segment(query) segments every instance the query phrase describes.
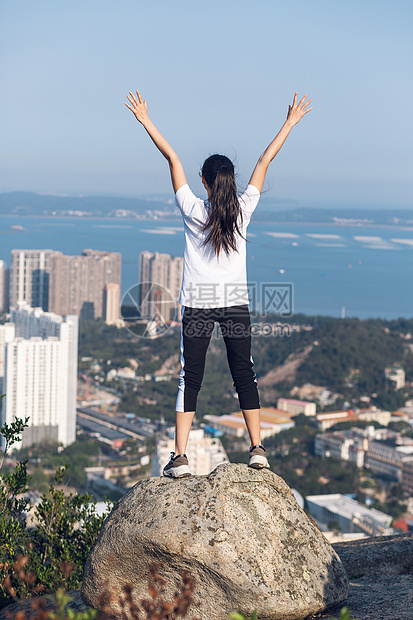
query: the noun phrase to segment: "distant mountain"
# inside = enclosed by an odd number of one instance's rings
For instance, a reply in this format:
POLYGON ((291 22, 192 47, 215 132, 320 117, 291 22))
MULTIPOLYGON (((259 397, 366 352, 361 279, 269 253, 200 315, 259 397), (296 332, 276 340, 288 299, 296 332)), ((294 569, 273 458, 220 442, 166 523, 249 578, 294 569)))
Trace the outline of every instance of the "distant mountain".
POLYGON ((274 208, 263 205, 254 216, 255 221, 273 221, 293 223, 328 223, 342 225, 354 225, 367 226, 371 225, 396 226, 413 226, 413 209, 385 209, 341 207, 318 208, 312 207, 301 207, 280 211, 274 211, 274 208))
POLYGON ((148 199, 108 196, 97 196, 87 195, 81 196, 69 195, 40 194, 29 192, 10 192, 8 193, 0 193, 0 213, 28 216, 48 216, 123 217, 137 218, 158 216, 169 217, 176 214, 176 208, 165 200, 157 199, 148 199))
MULTIPOLYGON (((113 196, 70 195, 41 194, 30 192, 0 193, 0 214, 7 215, 73 217, 103 217, 129 219, 180 219, 180 214, 172 200, 162 196, 140 198, 113 196)), ((292 200, 280 199, 262 196, 259 208, 254 216, 255 221, 264 221, 298 223, 312 222, 316 223, 366 226, 371 225, 413 226, 413 209, 357 208, 343 206, 319 207, 301 207, 292 200)))

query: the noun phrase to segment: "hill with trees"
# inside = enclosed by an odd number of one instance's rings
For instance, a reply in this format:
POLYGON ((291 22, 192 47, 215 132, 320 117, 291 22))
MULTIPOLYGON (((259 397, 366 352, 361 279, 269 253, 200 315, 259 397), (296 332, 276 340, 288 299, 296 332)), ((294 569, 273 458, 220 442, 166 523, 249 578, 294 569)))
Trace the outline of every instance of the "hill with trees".
MULTIPOLYGON (((346 401, 352 406, 359 406, 361 398, 371 398, 371 404, 394 410, 403 405, 411 392, 411 387, 397 391, 384 377, 384 368, 398 363, 405 369, 407 385, 413 380, 413 353, 408 334, 413 332, 413 320, 387 321, 297 316, 289 323, 295 326, 290 336, 253 336, 252 350, 258 382, 275 369, 279 369, 293 355, 300 360, 287 379, 279 379, 261 389, 262 405, 275 405, 276 397, 288 397, 293 389, 308 384, 322 387, 337 395, 335 407, 340 409, 346 401)), ((137 339, 126 330, 107 326, 102 322, 81 321, 80 328, 79 355, 90 360, 81 363, 82 371, 87 372, 91 365, 97 362, 101 370, 96 374, 106 384, 107 371, 126 366, 133 360, 139 374, 153 373, 179 351, 180 331, 178 327, 155 339, 137 339)), ((175 400, 180 366, 178 362, 169 382, 144 381, 140 382, 119 381, 107 384, 118 390, 121 397, 120 409, 145 417, 161 417, 173 421, 175 400), (144 401, 151 401, 157 404, 148 404, 144 401)), ((227 363, 223 341, 213 336, 208 353, 203 385, 199 397, 199 415, 228 413, 237 409, 238 405, 227 363)))

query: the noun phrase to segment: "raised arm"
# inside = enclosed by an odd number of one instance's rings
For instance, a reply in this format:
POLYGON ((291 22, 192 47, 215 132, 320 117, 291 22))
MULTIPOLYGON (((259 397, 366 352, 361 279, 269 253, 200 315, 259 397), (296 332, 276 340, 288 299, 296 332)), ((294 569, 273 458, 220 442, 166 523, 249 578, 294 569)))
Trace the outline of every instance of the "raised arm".
POLYGON ((187 183, 183 167, 177 155, 170 145, 158 130, 149 118, 146 99, 144 102, 140 94, 137 90, 135 96, 131 91, 127 96, 130 105, 125 102, 125 105, 132 111, 136 118, 143 126, 156 146, 169 163, 171 178, 174 191, 176 193, 178 189, 187 183))
POLYGON ((298 92, 294 94, 293 104, 289 108, 287 119, 279 132, 260 157, 251 176, 249 183, 257 188, 261 192, 263 187, 268 167, 279 151, 284 143, 294 125, 296 125, 306 113, 314 108, 306 108, 310 104, 311 100, 306 101, 307 96, 306 94, 297 105, 298 92))

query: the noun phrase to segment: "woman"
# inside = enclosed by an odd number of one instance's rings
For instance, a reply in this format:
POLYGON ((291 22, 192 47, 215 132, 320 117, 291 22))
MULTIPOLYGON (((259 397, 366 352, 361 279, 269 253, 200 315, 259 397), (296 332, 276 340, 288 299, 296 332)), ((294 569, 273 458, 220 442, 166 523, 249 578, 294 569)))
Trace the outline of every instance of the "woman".
POLYGON ((184 269, 181 293, 179 300, 182 307, 181 366, 180 381, 176 405, 175 451, 163 471, 164 476, 179 478, 191 475, 185 452, 204 372, 206 353, 215 322, 219 323, 227 351, 227 358, 251 442, 249 466, 259 470, 269 466, 260 437, 260 408, 256 378, 253 369, 246 274, 246 230, 252 214, 258 202, 268 168, 292 129, 310 109, 306 94, 298 104, 296 92, 284 125, 258 160, 245 192, 238 198, 233 163, 225 156, 213 155, 206 160, 202 168, 201 178, 208 196, 207 200, 198 199, 189 188, 182 165, 177 155, 149 118, 147 104, 136 90, 136 97, 131 91, 127 97, 129 103, 125 103, 145 129, 156 146, 168 162, 177 205, 183 216, 185 235, 184 269))

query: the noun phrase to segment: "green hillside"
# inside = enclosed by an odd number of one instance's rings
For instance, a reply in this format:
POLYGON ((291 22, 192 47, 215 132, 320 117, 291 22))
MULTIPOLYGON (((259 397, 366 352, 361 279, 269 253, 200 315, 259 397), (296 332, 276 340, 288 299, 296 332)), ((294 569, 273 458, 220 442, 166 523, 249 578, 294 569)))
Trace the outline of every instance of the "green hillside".
MULTIPOLYGON (((413 331, 413 320, 395 321, 344 319, 301 316, 294 319, 296 323, 311 326, 310 330, 293 331, 290 336, 253 337, 252 352, 259 383, 262 405, 275 405, 277 396, 289 396, 292 389, 308 383, 325 388, 338 395, 337 408, 347 401, 357 407, 360 397, 368 396, 375 405, 392 409, 403 405, 409 394, 409 389, 397 391, 384 378, 385 366, 399 364, 406 370, 406 382, 413 381, 413 354, 410 342, 402 336, 413 331), (287 379, 271 379, 273 372, 279 370, 291 357, 298 360, 297 366, 287 379)), ((139 363, 138 374, 152 373, 179 351, 180 334, 178 329, 154 340, 135 339, 124 329, 109 328, 102 323, 81 322, 80 343, 80 356, 100 360, 103 374, 109 369, 127 365, 131 357, 139 363)), ((199 398, 199 411, 200 415, 226 413, 237 409, 238 405, 227 364, 224 345, 221 338, 213 338, 209 348, 203 386, 199 398)), ((148 417, 164 415, 166 419, 173 419, 180 364, 175 360, 175 374, 170 382, 140 382, 132 390, 125 385, 122 407, 131 411, 138 410, 148 417), (157 406, 136 404, 141 397, 157 400, 157 406)), ((83 369, 87 371, 88 361, 83 369)))

